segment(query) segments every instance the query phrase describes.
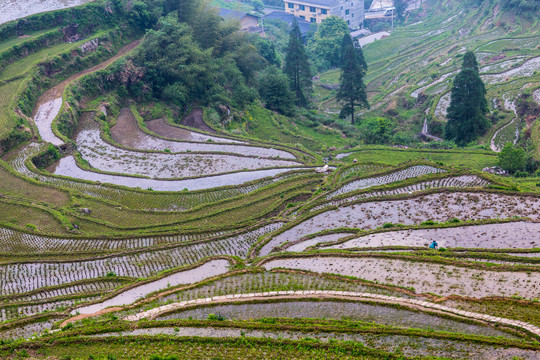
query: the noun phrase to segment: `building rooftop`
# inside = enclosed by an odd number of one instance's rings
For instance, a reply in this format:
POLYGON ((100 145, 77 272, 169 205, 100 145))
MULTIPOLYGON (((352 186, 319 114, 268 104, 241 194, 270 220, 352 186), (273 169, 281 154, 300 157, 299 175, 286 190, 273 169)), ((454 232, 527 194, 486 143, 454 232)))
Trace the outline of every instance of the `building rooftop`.
POLYGON ((297 17, 290 13, 283 11, 275 11, 267 15, 263 18, 266 20, 279 20, 287 23, 289 26, 292 25, 294 17, 297 20, 301 34, 304 35, 310 30, 311 23, 301 18, 297 17))
POLYGON ((230 9, 223 8, 219 8, 219 15, 225 19, 228 19, 241 20, 246 16, 251 16, 255 17, 257 16, 248 13, 230 9))
POLYGON ((285 0, 286 2, 299 3, 310 4, 322 6, 329 7, 337 1, 338 0, 285 0))

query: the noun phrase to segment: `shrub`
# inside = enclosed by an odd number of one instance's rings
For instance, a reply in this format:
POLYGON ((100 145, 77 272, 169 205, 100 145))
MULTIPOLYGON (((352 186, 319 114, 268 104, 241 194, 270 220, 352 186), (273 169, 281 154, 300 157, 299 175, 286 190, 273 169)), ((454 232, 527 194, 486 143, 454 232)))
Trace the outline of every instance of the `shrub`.
POLYGON ((224 321, 225 319, 226 318, 219 314, 218 315, 211 313, 207 315, 207 320, 218 321, 224 321))

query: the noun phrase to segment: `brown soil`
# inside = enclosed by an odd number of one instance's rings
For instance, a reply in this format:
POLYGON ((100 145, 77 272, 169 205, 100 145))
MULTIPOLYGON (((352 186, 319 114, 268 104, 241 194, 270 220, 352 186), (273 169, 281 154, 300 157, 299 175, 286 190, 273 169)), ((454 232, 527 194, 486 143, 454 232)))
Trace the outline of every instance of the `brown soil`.
POLYGON ((182 125, 202 130, 211 133, 215 133, 216 131, 210 127, 204 122, 203 117, 203 110, 200 108, 196 108, 189 114, 182 119, 181 124, 182 125))
POLYGON ((148 129, 152 132, 160 136, 172 139, 185 140, 192 140, 191 132, 185 129, 169 124, 166 119, 158 119, 145 122, 148 129))
POLYGON ((137 121, 134 116, 130 108, 125 107, 121 109, 117 120, 115 125, 111 129, 111 136, 114 141, 119 144, 123 146, 130 147, 135 147, 135 143, 136 144, 143 140, 138 138, 141 133, 138 127, 137 121))
POLYGON ((66 86, 77 79, 83 76, 88 74, 102 69, 106 67, 113 62, 119 58, 132 50, 138 46, 141 40, 136 40, 125 46, 120 49, 115 55, 101 63, 91 68, 82 71, 71 76, 45 92, 39 97, 36 103, 32 117, 35 117, 37 110, 43 104, 49 101, 62 97, 63 92, 66 86))

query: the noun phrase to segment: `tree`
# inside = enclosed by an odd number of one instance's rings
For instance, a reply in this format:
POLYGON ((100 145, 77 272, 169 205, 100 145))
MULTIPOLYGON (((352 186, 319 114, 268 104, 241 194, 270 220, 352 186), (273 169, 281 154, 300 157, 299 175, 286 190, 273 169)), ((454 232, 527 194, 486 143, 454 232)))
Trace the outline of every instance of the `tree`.
POLYGON ((479 75, 477 62, 473 52, 467 52, 464 57, 461 71, 455 78, 451 92, 451 100, 447 112, 447 123, 445 129, 445 137, 450 140, 454 140, 460 147, 474 140, 489 128, 491 122, 485 117, 488 110, 485 86, 479 75))
POLYGON ((318 67, 325 70, 331 67, 335 67, 340 66, 340 47, 342 36, 349 34, 349 29, 347 23, 342 18, 335 16, 329 16, 328 18, 324 19, 318 27, 312 40, 309 44, 309 47, 311 58, 318 59, 317 64, 318 67))
POLYGON ((467 51, 464 55, 462 65, 462 69, 471 69, 477 72, 478 74, 479 70, 479 66, 475 55, 473 51, 467 51))
POLYGON ((361 135, 361 139, 367 144, 385 144, 389 142, 391 138, 392 133, 396 127, 396 123, 388 119, 379 117, 369 118, 364 120, 360 123, 359 128, 361 135))
POLYGON ((294 95, 289 88, 289 84, 287 76, 278 68, 274 66, 266 68, 259 81, 259 92, 263 101, 265 102, 268 109, 274 110, 286 115, 291 115, 294 104, 294 95))
POLYGON ((498 156, 498 163, 500 167, 506 170, 511 173, 515 173, 517 171, 521 171, 524 169, 526 162, 526 155, 523 149, 518 147, 514 147, 511 143, 507 143, 499 153, 498 156))
POLYGON ((260 0, 253 0, 252 3, 252 5, 254 9, 254 11, 260 14, 263 14, 264 16, 264 7, 265 7, 262 1, 260 0))
POLYGON ((339 116, 343 118, 351 114, 351 124, 355 125, 354 110, 354 106, 360 106, 364 108, 370 108, 367 98, 366 87, 363 79, 367 70, 367 65, 365 61, 361 47, 355 39, 354 43, 349 33, 343 36, 341 51, 342 57, 340 61, 342 65, 340 79, 340 87, 336 96, 338 102, 344 103, 339 116))
POLYGON ((308 96, 311 92, 312 88, 310 64, 302 41, 299 27, 296 18, 293 23, 286 52, 284 71, 289 78, 290 86, 295 95, 295 102, 297 106, 307 106, 308 102, 308 96))
POLYGON ((402 21, 404 19, 405 11, 407 7, 407 2, 406 4, 405 0, 394 0, 395 14, 395 15, 399 21, 402 21))

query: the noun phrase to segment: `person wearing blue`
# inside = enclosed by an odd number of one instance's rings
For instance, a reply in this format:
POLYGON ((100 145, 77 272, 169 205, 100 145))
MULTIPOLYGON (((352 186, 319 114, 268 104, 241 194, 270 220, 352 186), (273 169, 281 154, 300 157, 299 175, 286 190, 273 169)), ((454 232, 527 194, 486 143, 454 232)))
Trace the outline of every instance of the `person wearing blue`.
POLYGON ((434 240, 429 246, 429 248, 434 249, 434 250, 438 249, 438 243, 434 240))

